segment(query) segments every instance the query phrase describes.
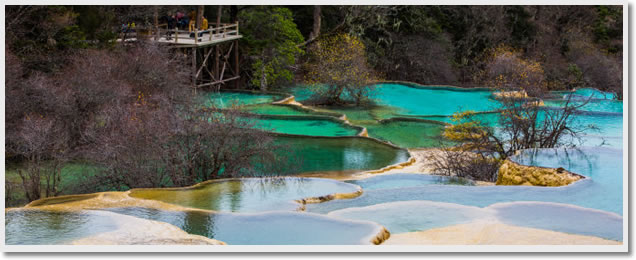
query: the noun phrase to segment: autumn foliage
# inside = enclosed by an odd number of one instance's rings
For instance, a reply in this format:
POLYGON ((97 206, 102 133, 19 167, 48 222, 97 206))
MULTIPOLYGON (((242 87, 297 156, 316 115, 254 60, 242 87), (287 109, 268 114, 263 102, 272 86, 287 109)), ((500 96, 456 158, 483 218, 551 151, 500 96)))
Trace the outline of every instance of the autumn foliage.
POLYGON ((365 45, 356 37, 345 34, 340 34, 320 39, 311 51, 311 58, 305 80, 314 94, 313 98, 316 103, 331 105, 338 105, 348 103, 354 103, 358 105, 368 101, 373 89, 372 83, 377 80, 376 74, 368 65, 366 56, 365 45))
POLYGON ((528 95, 534 97, 540 97, 547 89, 547 83, 542 65, 536 61, 525 59, 521 56, 521 52, 505 46, 500 46, 491 50, 486 59, 487 64, 484 70, 478 75, 486 86, 502 91, 519 91, 524 92, 528 95))

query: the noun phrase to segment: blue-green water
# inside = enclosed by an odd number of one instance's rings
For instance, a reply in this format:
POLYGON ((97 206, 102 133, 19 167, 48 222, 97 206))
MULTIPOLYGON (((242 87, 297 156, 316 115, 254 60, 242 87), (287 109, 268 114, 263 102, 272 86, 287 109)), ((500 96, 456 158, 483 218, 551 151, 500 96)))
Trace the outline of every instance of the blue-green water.
POLYGON ((328 216, 338 217, 348 219, 359 219, 372 221, 380 224, 387 228, 393 234, 410 232, 465 223, 479 219, 487 218, 490 214, 478 207, 447 203, 428 201, 399 201, 394 203, 379 204, 358 208, 354 207, 330 212, 328 216))
POLYGON ((337 138, 311 137, 283 136, 279 136, 274 140, 279 144, 287 146, 296 156, 291 158, 291 164, 299 168, 295 172, 302 173, 324 171, 372 170, 382 168, 386 166, 407 161, 409 157, 408 151, 387 145, 383 143, 366 138, 360 137, 343 137, 337 138))
POLYGON ((408 187, 424 187, 435 184, 462 185, 470 186, 475 185, 473 181, 467 179, 456 177, 450 177, 435 175, 412 174, 400 173, 401 174, 382 175, 359 180, 351 180, 346 182, 357 185, 363 188, 364 191, 387 189, 396 189, 408 187))
POLYGON ((265 115, 301 115, 305 116, 310 115, 320 115, 320 113, 305 109, 292 105, 270 104, 260 104, 256 105, 250 105, 241 107, 241 110, 249 113, 265 115))
MULTIPOLYGON (((622 113, 623 109, 622 102, 613 100, 595 99, 597 100, 581 101, 570 101, 569 105, 578 107, 578 110, 585 112, 594 112, 617 113, 622 113)), ((565 106, 567 102, 566 100, 544 100, 545 106, 550 107, 556 107, 561 108, 565 106)))
POLYGON ((560 167, 590 177, 570 185, 561 187, 492 186, 467 186, 434 184, 419 186, 414 186, 407 181, 404 186, 394 186, 382 189, 373 189, 367 190, 366 187, 381 185, 380 182, 386 182, 388 178, 396 178, 395 182, 400 182, 401 175, 390 175, 376 181, 372 177, 365 182, 355 183, 362 187, 365 192, 360 197, 344 201, 337 201, 307 206, 307 211, 323 213, 346 208, 367 206, 382 203, 399 201, 420 200, 428 200, 453 203, 471 206, 483 207, 500 202, 527 201, 539 201, 565 203, 622 214, 623 207, 622 198, 622 150, 605 147, 583 148, 581 154, 570 151, 567 160, 564 154, 548 150, 532 156, 524 154, 515 158, 522 163, 550 167, 560 167))
POLYGON ((354 182, 362 187, 365 192, 360 197, 344 201, 335 201, 307 206, 307 211, 321 213, 335 212, 334 215, 375 221, 386 227, 391 232, 405 232, 468 222, 478 218, 468 218, 463 215, 456 216, 423 218, 422 214, 436 214, 441 206, 417 208, 403 201, 426 201, 452 203, 452 208, 461 213, 463 208, 455 205, 486 207, 502 202, 517 203, 526 201, 562 203, 561 205, 543 204, 521 214, 519 209, 526 206, 510 207, 508 211, 501 211, 499 219, 507 223, 571 233, 597 236, 622 241, 622 227, 623 197, 622 182, 623 175, 622 158, 622 150, 608 147, 584 147, 577 150, 553 149, 527 150, 512 159, 522 164, 549 167, 560 167, 589 177, 573 184, 561 187, 497 186, 475 186, 441 185, 435 180, 427 180, 421 177, 416 178, 403 174, 380 176, 354 182), (567 220, 579 218, 577 224, 568 225, 571 221, 567 220), (527 224, 521 224, 528 219, 535 219, 527 224), (567 205, 576 205, 584 208, 573 208, 567 205), (524 218, 514 218, 523 214, 524 218), (392 218, 388 216, 400 216, 392 218))
POLYGON ((264 94, 251 93, 243 92, 207 92, 202 95, 203 103, 206 106, 220 108, 229 108, 235 106, 239 106, 270 103, 274 101, 282 98, 283 97, 278 95, 264 94))
MULTIPOLYGON (((580 89, 574 92, 554 93, 561 98, 544 101, 547 109, 557 109, 563 105, 565 95, 573 95, 575 103, 593 97, 573 118, 573 126, 581 129, 594 124, 594 129, 586 129, 581 135, 582 146, 577 149, 544 149, 523 151, 510 159, 522 164, 566 169, 588 177, 565 187, 490 186, 474 186, 473 182, 455 178, 408 174, 392 174, 344 183, 330 180, 285 178, 292 181, 229 181, 203 185, 191 189, 173 190, 134 190, 131 196, 162 201, 195 208, 225 211, 215 214, 197 211, 176 212, 142 208, 119 208, 110 210, 122 214, 174 224, 188 232, 218 239, 231 244, 368 244, 370 236, 375 234, 379 226, 369 222, 348 221, 343 219, 372 221, 384 226, 392 233, 410 232, 486 219, 494 219, 509 224, 605 238, 622 241, 623 187, 623 104, 609 94, 593 89, 580 89), (292 212, 301 206, 292 200, 329 194, 355 192, 358 188, 358 184, 364 191, 360 197, 306 205, 308 213, 292 212), (260 212, 252 214, 228 212, 260 212)), ((443 125, 429 122, 409 120, 384 120, 399 116, 453 123, 450 116, 457 111, 492 111, 500 106, 489 91, 431 87, 414 87, 398 84, 379 84, 373 94, 378 106, 366 108, 319 108, 331 113, 319 113, 295 107, 268 104, 281 97, 276 95, 224 92, 207 94, 204 104, 224 108, 239 105, 243 111, 269 116, 257 118, 257 126, 268 131, 306 136, 275 136, 275 142, 287 145, 297 157, 291 159, 297 173, 332 171, 356 171, 376 169, 408 160, 408 152, 367 138, 346 136, 355 135, 359 130, 323 116, 344 114, 352 124, 366 127, 370 136, 403 147, 430 147, 443 130, 443 125)), ((113 219, 92 212, 66 213, 8 211, 5 224, 7 244, 59 244, 116 228, 113 219)), ((484 113, 475 117, 497 128, 497 113, 484 113)), ((311 93, 301 88, 295 88, 296 101, 307 101, 311 93)))
MULTIPOLYGON (((491 97, 492 92, 487 90, 476 90, 442 87, 428 86, 414 87, 401 84, 386 83, 376 85, 371 97, 380 105, 398 108, 397 113, 407 115, 451 115, 458 111, 487 111, 494 110, 500 106, 500 103, 491 97)), ((292 93, 299 102, 306 101, 311 98, 311 90, 305 86, 300 86, 292 89, 292 93)))
POLYGON ((375 97, 380 103, 384 105, 397 107, 401 109, 400 114, 413 115, 451 115, 456 112, 461 111, 486 111, 495 110, 500 107, 500 103, 491 97, 492 92, 483 90, 467 90, 459 91, 459 90, 434 87, 426 88, 416 88, 398 84, 380 84, 377 88, 377 92, 375 97))
POLYGON ((383 121, 379 123, 362 124, 367 128, 368 135, 391 143, 401 147, 410 148, 421 148, 438 147, 442 141, 440 138, 444 130, 445 125, 434 122, 430 122, 409 120, 392 120, 388 121, 383 121))
POLYGON ((322 215, 297 212, 270 212, 257 214, 211 213, 192 211, 187 212, 167 211, 143 208, 116 208, 108 210, 122 214, 169 223, 179 227, 189 233, 216 239, 225 242, 230 245, 344 245, 371 244, 371 238, 377 234, 381 227, 375 223, 359 221, 351 221, 329 217, 322 215))
MULTIPOLYGON (((615 99, 615 95, 613 93, 609 92, 600 91, 600 90, 592 88, 580 88, 582 89, 578 89, 572 93, 571 94, 575 96, 575 97, 579 97, 597 99, 615 99)), ((566 95, 569 94, 569 93, 566 93, 566 95)))
POLYGON ((377 204, 371 206, 347 208, 330 212, 329 216, 351 219, 359 219, 373 221, 384 226, 394 234, 417 231, 473 222, 482 220, 487 221, 497 220, 506 224, 557 231, 571 234, 590 235, 613 240, 621 241, 623 237, 622 217, 616 214, 563 204, 539 202, 520 202, 498 203, 484 208, 451 203, 421 200, 414 201, 401 201, 377 204))
POLYGON ((494 210, 496 218, 507 224, 535 228, 544 229, 573 234, 588 235, 619 241, 623 241, 623 218, 619 215, 607 212, 572 206, 565 204, 534 202, 515 202, 511 203, 502 203, 487 207, 494 210))
POLYGON ((278 133, 299 135, 314 136, 355 136, 360 132, 361 128, 349 126, 333 118, 319 117, 279 117, 275 118, 268 117, 264 118, 255 118, 254 121, 256 127, 267 131, 278 133))

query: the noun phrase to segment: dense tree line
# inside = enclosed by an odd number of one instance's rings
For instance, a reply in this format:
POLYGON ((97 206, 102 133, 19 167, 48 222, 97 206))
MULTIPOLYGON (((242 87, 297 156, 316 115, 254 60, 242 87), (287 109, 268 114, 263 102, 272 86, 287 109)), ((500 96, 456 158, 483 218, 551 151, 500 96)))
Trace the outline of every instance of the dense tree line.
MULTIPOLYGON (((622 89, 622 6, 617 6, 225 6, 220 9, 222 23, 239 21, 245 38, 241 40, 241 56, 242 86, 246 88, 274 88, 302 81, 304 72, 298 64, 308 62, 304 55, 314 40, 343 33, 360 39, 365 47, 368 64, 384 79, 413 81, 423 84, 445 84, 469 87, 483 84, 474 76, 484 70, 485 60, 495 48, 505 46, 517 50, 523 58, 537 62, 543 67, 549 89, 568 89, 576 87, 591 87, 616 92, 620 98, 622 89)), ((34 57, 26 60, 26 66, 44 70, 52 70, 63 64, 53 57, 40 61, 37 54, 55 50, 109 46, 121 25, 135 20, 140 25, 152 25, 154 8, 147 6, 103 6, 39 7, 7 6, 7 41, 21 43, 13 53, 21 58, 34 57)), ((158 6, 157 11, 160 17, 197 10, 198 6, 158 6)), ((218 6, 205 6, 204 14, 210 21, 217 20, 218 6)))
MULTIPOLYGON (((485 69, 485 60, 496 47, 505 46, 518 50, 523 58, 540 63, 544 70, 549 89, 566 89, 585 86, 616 92, 618 96, 622 96, 622 6, 347 6, 343 7, 329 7, 323 15, 322 32, 342 31, 361 38, 367 47, 369 63, 387 79, 412 81, 424 84, 445 84, 465 86, 481 86, 482 82, 475 79, 475 75, 485 69)), ((305 36, 312 32, 305 21, 298 21, 299 27, 305 36)), ((310 19, 306 13, 298 18, 310 19)), ((304 9, 299 7, 298 14, 304 9)))

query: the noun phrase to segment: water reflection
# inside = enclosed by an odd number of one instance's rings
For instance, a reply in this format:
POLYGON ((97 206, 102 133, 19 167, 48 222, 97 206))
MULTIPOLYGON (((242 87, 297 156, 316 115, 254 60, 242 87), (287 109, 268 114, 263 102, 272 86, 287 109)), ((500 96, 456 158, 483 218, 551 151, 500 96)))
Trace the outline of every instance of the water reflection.
POLYGON ((323 196, 338 193, 354 193, 359 190, 359 186, 326 179, 308 178, 285 177, 281 178, 248 178, 207 183, 190 188, 180 189, 137 189, 131 191, 130 196, 138 198, 158 200, 187 207, 220 211, 243 212, 253 212, 275 210, 297 210, 301 205, 293 201, 299 199, 323 196))
POLYGON ((408 161, 409 155, 406 150, 400 149, 366 138, 358 137, 336 138, 317 138, 280 136, 274 141, 280 144, 287 145, 299 157, 300 163, 296 158, 290 163, 301 166, 297 173, 302 173, 322 171, 370 170, 383 168, 385 166, 408 161))
POLYGON ((20 245, 24 244, 31 245, 60 244, 70 243, 73 240, 104 232, 116 230, 119 226, 112 216, 102 214, 95 211, 65 212, 33 210, 9 210, 5 215, 5 243, 9 245, 20 245))
POLYGON ((473 186, 474 182, 470 180, 462 178, 432 175, 416 174, 393 174, 389 175, 382 175, 375 177, 358 180, 351 180, 346 182, 358 185, 365 191, 384 189, 390 189, 410 187, 421 187, 433 184, 460 185, 473 186))

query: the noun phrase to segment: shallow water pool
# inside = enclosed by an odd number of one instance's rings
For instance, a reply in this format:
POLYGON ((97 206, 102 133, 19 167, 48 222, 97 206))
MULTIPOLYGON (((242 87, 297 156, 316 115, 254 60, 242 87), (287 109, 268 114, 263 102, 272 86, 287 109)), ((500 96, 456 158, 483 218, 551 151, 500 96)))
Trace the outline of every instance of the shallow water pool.
POLYGON ((243 111, 255 114, 268 115, 304 115, 302 116, 309 115, 322 115, 316 112, 297 107, 293 105, 273 104, 259 104, 257 105, 249 105, 241 107, 243 111))
POLYGON ((5 243, 8 245, 38 245, 67 244, 74 240, 94 235, 99 233, 112 231, 118 229, 120 225, 111 214, 104 214, 96 211, 63 212, 51 211, 29 210, 9 210, 5 215, 5 243))
POLYGON ((407 161, 409 157, 408 151, 385 144, 368 138, 358 137, 335 137, 337 138, 317 137, 277 136, 275 142, 289 147, 297 157, 290 159, 293 166, 297 168, 294 173, 302 173, 324 171, 370 170, 382 168, 386 166, 407 161))
POLYGON ((457 204, 428 201, 401 201, 385 204, 380 204, 358 208, 348 208, 331 212, 327 215, 348 219, 357 219, 373 221, 382 225, 394 234, 424 230, 434 228, 466 223, 479 219, 487 218, 491 214, 481 208, 472 206, 466 206, 457 204))
POLYGON ((461 185, 473 186, 474 182, 470 180, 462 178, 423 174, 419 174, 399 173, 400 174, 380 175, 375 177, 357 180, 351 180, 345 182, 360 186, 365 192, 373 190, 388 189, 411 187, 421 187, 436 184, 461 185))
POLYGON ((363 124, 367 129, 369 136, 377 138, 381 140, 387 141, 398 146, 408 148, 421 148, 440 147, 440 142, 447 143, 440 139, 445 127, 445 125, 433 122, 429 122, 408 120, 397 120, 397 119, 374 124, 363 124))
POLYGON ((137 198, 157 200, 187 207, 219 211, 242 212, 252 212, 276 210, 297 210, 301 205, 293 201, 295 200, 312 197, 317 197, 337 193, 353 193, 359 190, 358 186, 328 179, 310 178, 284 177, 280 178, 249 178, 234 180, 217 181, 201 184, 190 188, 174 189, 134 189, 130 192, 130 196, 137 198))
MULTIPOLYGON (((622 150, 608 147, 587 147, 578 152, 569 151, 567 155, 562 151, 546 149, 534 154, 529 152, 513 158, 523 164, 551 167, 562 167, 568 170, 587 176, 588 178, 563 187, 502 186, 467 186, 434 184, 418 186, 414 186, 400 180, 407 177, 396 175, 387 175, 384 180, 394 178, 393 183, 406 183, 401 186, 395 185, 389 188, 365 190, 362 196, 350 200, 334 201, 306 206, 308 211, 320 213, 326 213, 336 210, 353 207, 360 207, 389 202, 417 200, 426 200, 453 203, 469 206, 485 207, 500 202, 529 201, 557 202, 622 214, 623 210, 622 187, 623 170, 622 165, 622 150)), ((373 177, 367 181, 373 182, 373 177)))
POLYGON ((619 241, 623 240, 622 217, 613 213, 573 206, 566 204, 538 202, 519 202, 499 203, 483 208, 452 203, 419 200, 415 201, 401 201, 377 204, 364 207, 347 208, 330 212, 328 215, 348 219, 359 219, 373 221, 384 226, 393 234, 426 230, 430 229, 480 221, 493 222, 500 222, 505 224, 550 230, 572 234, 589 235, 619 241))
POLYGON ((515 202, 511 203, 502 203, 493 205, 487 208, 494 210, 496 218, 507 224, 535 228, 551 230, 565 233, 596 236, 607 239, 619 241, 623 241, 623 218, 619 215, 612 213, 573 206, 564 204, 533 202, 515 202))
POLYGON ((265 94, 261 94, 245 92, 207 92, 202 94, 203 104, 209 107, 225 108, 229 108, 233 106, 239 106, 257 104, 270 103, 283 97, 279 95, 265 94))
POLYGON ((353 221, 338 219, 316 214, 297 212, 270 212, 255 214, 211 213, 192 211, 187 212, 173 211, 166 211, 143 208, 114 208, 108 210, 121 214, 129 215, 141 218, 165 222, 176 226, 191 234, 201 235, 219 240, 231 245, 325 245, 370 244, 372 238, 380 231, 381 227, 374 223, 362 221, 353 221))
POLYGON ((355 136, 360 132, 361 128, 350 126, 333 118, 312 116, 314 117, 271 117, 255 118, 253 119, 256 127, 260 129, 277 133, 312 136, 355 136))
POLYGON ((478 112, 495 110, 500 107, 500 103, 491 97, 492 92, 487 90, 458 89, 441 87, 412 87, 400 84, 379 84, 374 98, 381 104, 401 108, 401 114, 414 115, 451 115, 456 112, 472 110, 478 112))

